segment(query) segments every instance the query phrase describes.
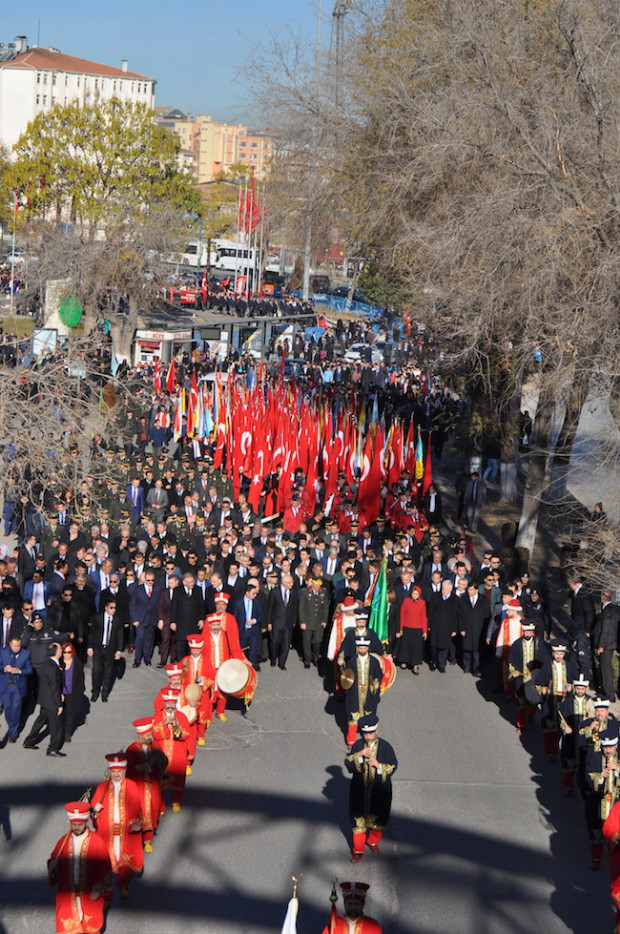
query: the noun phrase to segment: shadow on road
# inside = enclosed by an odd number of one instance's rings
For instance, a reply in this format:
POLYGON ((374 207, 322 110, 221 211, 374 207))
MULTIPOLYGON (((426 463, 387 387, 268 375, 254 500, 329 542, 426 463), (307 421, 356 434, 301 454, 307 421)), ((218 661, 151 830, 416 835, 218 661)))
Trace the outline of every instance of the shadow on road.
MULTIPOLYGON (((457 825, 399 816, 394 818, 385 853, 368 861, 368 866, 383 863, 394 884, 437 893, 437 918, 441 918, 441 892, 462 890, 468 904, 475 904, 476 934, 490 934, 499 929, 517 934, 530 934, 532 921, 541 905, 536 899, 537 881, 550 880, 556 887, 551 906, 568 931, 605 930, 608 921, 607 880, 601 875, 588 874, 584 858, 583 874, 576 882, 570 876, 573 860, 568 866, 547 853, 503 839, 500 826, 497 837, 463 831, 457 825), (437 874, 437 857, 446 858, 446 866, 457 867, 437 874), (515 906, 523 903, 522 917, 514 918, 515 906), (391 839, 395 842, 397 857, 389 854, 391 839)), ((187 787, 182 813, 191 815, 196 832, 181 836, 172 846, 164 836, 167 861, 193 859, 204 883, 195 887, 172 884, 161 878, 145 876, 132 889, 131 908, 157 912, 157 916, 204 918, 246 931, 275 927, 284 912, 283 902, 256 892, 248 895, 247 887, 207 854, 212 846, 215 854, 222 844, 252 848, 252 831, 262 832, 265 825, 303 823, 308 844, 300 853, 299 870, 308 875, 329 875, 328 861, 341 854, 323 854, 313 845, 312 836, 324 825, 341 827, 343 854, 348 848, 347 798, 348 782, 339 766, 328 767, 322 800, 316 801, 289 793, 243 790, 197 783, 187 787), (230 815, 230 825, 220 816, 216 822, 218 831, 201 830, 198 816, 201 811, 230 815)), ((10 824, 10 807, 28 809, 33 826, 84 789, 71 784, 49 783, 38 789, 13 785, 4 788, 3 826, 10 824)), ((6 908, 51 905, 52 896, 45 880, 45 854, 41 854, 40 876, 33 879, 0 882, 0 903, 6 908)), ((321 931, 328 914, 328 903, 318 905, 302 900, 299 934, 321 931)), ((399 917, 383 929, 386 934, 424 934, 415 917, 399 917)), ((555 854, 565 846, 561 822, 553 828, 555 854)), ((363 864, 351 873, 358 879, 366 879, 369 869, 363 864)), ((548 808, 546 797, 558 790, 540 787, 540 800, 548 808)), ((16 837, 11 843, 12 850, 28 843, 16 837)), ((162 829, 165 835, 166 823, 176 818, 167 814, 162 829)), ((257 859, 269 859, 269 854, 257 852, 257 859)), ((450 930, 450 918, 446 918, 445 931, 450 930)))

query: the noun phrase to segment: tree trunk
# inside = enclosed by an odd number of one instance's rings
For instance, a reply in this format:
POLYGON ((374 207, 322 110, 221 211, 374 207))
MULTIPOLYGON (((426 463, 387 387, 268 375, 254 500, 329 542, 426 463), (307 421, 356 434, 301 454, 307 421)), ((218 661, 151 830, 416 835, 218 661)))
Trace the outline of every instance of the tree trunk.
POLYGON ((543 387, 540 393, 531 442, 531 450, 526 485, 515 547, 526 552, 530 562, 533 552, 536 538, 541 498, 546 482, 547 463, 554 405, 554 391, 549 387, 543 387))
POLYGON ((519 441, 517 429, 522 397, 522 387, 523 375, 521 369, 517 375, 515 382, 514 392, 510 398, 508 409, 508 420, 500 419, 502 426, 501 436, 502 448, 502 456, 500 486, 500 500, 509 503, 518 503, 517 472, 517 462, 519 441))
POLYGON ((517 476, 516 461, 513 459, 510 463, 502 461, 501 465, 500 484, 500 500, 509 503, 516 503, 518 499, 517 476))
POLYGON ((567 480, 572 450, 582 410, 589 393, 590 385, 590 371, 581 370, 573 379, 556 447, 551 470, 552 474, 547 497, 558 502, 565 500, 567 489, 567 480))

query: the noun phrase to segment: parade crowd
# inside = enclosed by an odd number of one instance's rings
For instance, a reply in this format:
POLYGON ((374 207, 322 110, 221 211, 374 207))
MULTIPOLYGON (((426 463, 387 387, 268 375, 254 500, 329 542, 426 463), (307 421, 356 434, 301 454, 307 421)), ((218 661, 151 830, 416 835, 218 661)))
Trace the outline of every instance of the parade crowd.
MULTIPOLYGON (((572 623, 561 639, 539 587, 490 548, 476 555, 474 539, 495 466, 457 478, 458 515, 448 516, 439 486, 404 459, 397 477, 382 476, 378 506, 372 514, 366 497, 360 509, 361 468, 325 469, 309 488, 306 472, 298 465, 280 491, 277 472, 263 476, 260 496, 249 501, 252 477, 218 462, 217 434, 203 439, 174 429, 174 394, 165 394, 144 372, 132 374, 134 391, 119 404, 111 437, 92 436, 93 469, 75 489, 61 488, 52 475, 20 489, 24 456, 17 445, 5 452, 4 533, 18 535, 18 548, 0 558, 0 691, 11 744, 24 734, 24 747, 36 751, 49 733, 48 756, 61 757, 85 718, 85 671, 90 670, 90 702, 108 703, 123 667, 159 666, 169 678, 148 714, 135 721, 136 739, 124 752, 107 754, 108 776, 89 800, 66 804, 71 829, 57 844, 48 866, 50 881, 57 886, 57 931, 99 933, 111 900, 112 875, 123 898, 149 851, 168 796, 172 812, 180 810, 186 776, 214 718, 225 722, 230 705, 248 709, 263 665, 286 670, 292 652, 342 703, 347 769, 350 773, 351 861, 378 852, 390 812, 396 752, 378 733, 378 707, 397 675, 414 679, 424 664, 439 677, 456 664, 471 678, 487 677, 515 708, 515 730, 529 729, 540 707, 545 752, 551 761, 560 755, 565 793, 582 792, 595 869, 602 864, 604 837, 609 841, 613 899, 620 899, 620 766, 618 762, 618 723, 608 709, 616 696, 612 662, 617 645, 618 610, 606 590, 597 613, 592 593, 576 575, 570 579, 572 623), (25 731, 38 703, 38 715, 25 731)), ((329 405, 361 397, 385 424, 415 421, 422 448, 439 463, 444 445, 462 413, 462 406, 426 372, 411 364, 399 369, 363 364, 372 373, 385 368, 385 377, 354 385, 349 378, 327 389, 329 405)), ((357 931, 377 932, 381 927, 363 915, 364 886, 354 882, 346 892, 357 931)), ((188 358, 178 365, 175 378, 189 387, 194 365, 188 358)), ((310 366, 329 367, 314 347, 310 366)), ((310 377, 306 391, 312 395, 326 390, 310 377)))

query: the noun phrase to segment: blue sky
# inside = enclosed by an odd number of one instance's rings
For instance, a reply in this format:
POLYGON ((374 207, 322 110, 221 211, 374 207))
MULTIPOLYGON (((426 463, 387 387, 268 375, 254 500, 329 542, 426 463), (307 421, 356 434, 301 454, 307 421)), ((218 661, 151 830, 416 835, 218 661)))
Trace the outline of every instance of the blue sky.
MULTIPOLYGON (((193 113, 208 113, 217 121, 252 122, 252 112, 247 93, 234 81, 237 67, 251 58, 254 43, 267 43, 271 32, 281 30, 288 24, 294 31, 304 33, 313 43, 316 29, 317 3, 313 0, 238 0, 232 3, 203 0, 181 4, 162 0, 138 3, 133 0, 106 0, 98 5, 75 0, 45 1, 23 0, 18 4, 12 4, 3 11, 1 42, 8 43, 17 35, 26 35, 30 46, 37 44, 37 31, 42 46, 54 46, 64 53, 120 67, 121 59, 128 59, 130 70, 156 79, 156 102, 158 106, 171 105, 193 113)), ((323 32, 331 27, 332 0, 323 0, 323 32)))

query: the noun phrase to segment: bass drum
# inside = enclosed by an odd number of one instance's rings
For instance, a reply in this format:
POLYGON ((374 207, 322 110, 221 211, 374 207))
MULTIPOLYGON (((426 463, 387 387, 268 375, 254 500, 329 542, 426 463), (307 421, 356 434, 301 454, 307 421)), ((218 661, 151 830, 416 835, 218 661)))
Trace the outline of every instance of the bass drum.
POLYGON ((390 658, 373 653, 372 654, 379 662, 383 672, 380 688, 380 695, 383 695, 394 683, 396 675, 396 667, 394 663, 390 658))
POLYGON ((217 672, 215 681, 217 688, 223 695, 243 698, 245 705, 248 706, 252 699, 257 685, 257 674, 254 668, 239 659, 232 658, 223 662, 217 672))

